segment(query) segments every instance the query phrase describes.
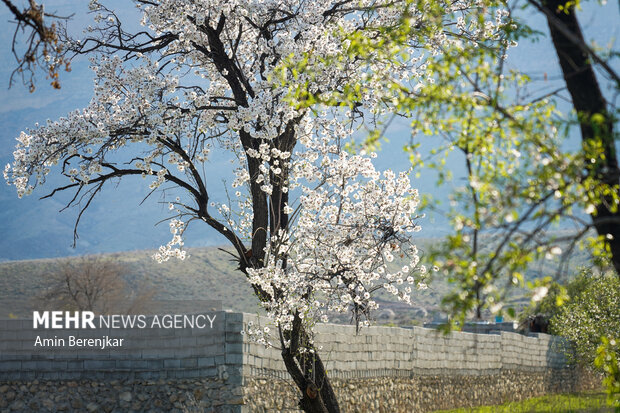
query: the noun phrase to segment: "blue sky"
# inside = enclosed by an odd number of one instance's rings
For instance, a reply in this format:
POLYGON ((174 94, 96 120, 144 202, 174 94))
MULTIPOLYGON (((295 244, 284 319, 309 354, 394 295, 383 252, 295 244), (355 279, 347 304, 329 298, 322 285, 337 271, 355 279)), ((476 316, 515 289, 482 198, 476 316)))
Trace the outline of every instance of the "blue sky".
MULTIPOLYGON (((73 224, 77 211, 57 212, 63 207, 62 198, 39 201, 38 197, 47 193, 43 190, 21 200, 17 199, 14 189, 4 184, 0 185, 0 260, 29 259, 80 254, 156 248, 170 239, 167 224, 154 227, 154 223, 166 216, 166 209, 152 200, 138 207, 148 188, 143 185, 133 185, 128 182, 105 190, 84 217, 81 226, 81 236, 77 249, 71 249, 73 224)), ((39 74, 36 92, 31 94, 18 80, 12 88, 8 90, 8 79, 16 64, 9 49, 13 33, 11 25, 3 24, 0 33, 0 95, 0 161, 4 165, 11 161, 15 138, 21 130, 48 119, 55 119, 88 103, 92 89, 91 71, 85 58, 77 59, 72 63, 73 72, 61 74, 62 89, 58 91, 48 86, 49 82, 39 74)), ((522 44, 511 51, 509 63, 541 78, 545 72, 550 81, 537 83, 538 92, 557 87, 560 74, 555 55, 548 37, 543 37, 536 44, 522 44)), ((590 1, 579 17, 587 37, 603 45, 620 35, 620 15, 617 1, 602 6, 590 1)), ((407 156, 400 148, 409 135, 407 123, 400 120, 389 130, 390 143, 384 145, 378 159, 379 168, 408 169, 407 156)), ((68 1, 48 1, 46 10, 66 15, 76 13, 70 29, 75 30, 89 18, 84 14, 88 4, 68 1)), ((203 226, 194 228, 188 238, 187 246, 220 245, 225 241, 203 226)), ((422 224, 424 237, 438 236, 446 231, 446 225, 441 219, 432 217, 422 224)), ((532 11, 526 10, 519 13, 538 30, 547 31, 544 19, 532 11)), ((433 179, 429 175, 412 183, 422 192, 436 191, 433 179)), ((5 7, 0 5, 0 21, 5 22, 11 18, 5 7)), ((127 2, 117 1, 112 3, 112 8, 118 8, 127 2)), ((222 170, 227 170, 222 159, 222 170)), ((226 177, 222 172, 218 179, 226 177)))

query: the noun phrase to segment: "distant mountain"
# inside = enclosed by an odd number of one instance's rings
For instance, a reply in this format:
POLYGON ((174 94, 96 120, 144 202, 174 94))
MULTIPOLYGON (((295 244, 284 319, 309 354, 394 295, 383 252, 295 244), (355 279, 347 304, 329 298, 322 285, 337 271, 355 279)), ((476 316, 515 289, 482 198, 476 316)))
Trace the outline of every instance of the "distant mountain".
MULTIPOLYGON (((193 248, 188 249, 189 257, 182 261, 174 259, 160 265, 151 258, 154 251, 132 251, 102 255, 104 259, 110 259, 122 265, 125 270, 123 277, 131 288, 148 288, 155 292, 154 300, 221 300, 223 308, 249 312, 259 311, 259 304, 249 284, 242 273, 236 270, 237 265, 230 255, 215 247, 193 248)), ((0 318, 5 317, 10 313, 22 316, 28 315, 37 308, 37 297, 50 286, 53 274, 61 268, 62 263, 75 258, 59 258, 55 259, 25 260, 0 263, 0 318)), ((401 316, 415 314, 420 311, 422 319, 437 308, 445 286, 440 282, 431 289, 416 293, 413 308, 399 303, 392 303, 389 295, 380 296, 383 309, 393 308, 398 309, 401 316)), ((420 240, 418 244, 422 249, 432 241, 420 240)))
MULTIPOLYGON (((103 256, 122 265, 125 271, 123 277, 131 288, 142 287, 152 289, 157 300, 187 300, 191 299, 212 300, 221 300, 224 308, 256 313, 258 305, 250 287, 241 272, 235 270, 235 264, 229 261, 230 256, 215 248, 189 249, 190 257, 183 261, 173 260, 159 265, 150 257, 155 251, 137 251, 109 254, 103 256)), ((37 308, 36 298, 50 286, 52 275, 57 272, 64 261, 72 258, 16 261, 0 263, 0 318, 6 317, 10 313, 17 315, 27 315, 37 308)))
MULTIPOLYGON (((110 259, 122 265, 124 269, 123 277, 131 290, 146 290, 154 292, 153 300, 220 300, 224 309, 254 313, 262 311, 256 298, 244 275, 236 269, 237 265, 229 254, 216 247, 189 248, 189 257, 182 261, 174 259, 160 265, 152 259, 153 250, 131 251, 103 255, 103 259, 110 259)), ((0 263, 0 320, 11 314, 23 317, 31 315, 32 311, 40 308, 40 303, 37 299, 51 284, 52 277, 66 260, 74 260, 70 258, 26 260, 0 263)), ((419 324, 442 317, 440 306, 441 299, 453 288, 440 275, 436 275, 426 290, 413 292, 411 306, 395 300, 391 294, 382 292, 376 296, 381 308, 373 315, 378 323, 391 323, 403 325, 419 324)), ((507 300, 518 309, 529 303, 527 289, 514 288, 507 300)), ((545 261, 535 265, 526 274, 526 279, 554 274, 554 267, 545 261)), ((415 242, 422 254, 428 251, 438 239, 417 239, 415 242)), ((586 262, 586 254, 580 253, 575 256, 571 265, 573 269, 586 262)), ((333 321, 350 322, 350 315, 341 315, 333 321)), ((571 270, 565 279, 571 279, 577 273, 571 270)))
MULTIPOLYGON (((136 251, 108 254, 103 255, 104 259, 110 259, 121 264, 125 270, 123 277, 129 287, 152 290, 155 294, 153 300, 220 300, 223 308, 252 313, 263 312, 246 278, 237 268, 230 255, 213 246, 208 248, 192 248, 188 251, 190 256, 183 261, 173 259, 167 263, 159 264, 151 258, 154 251, 136 251)), ((64 261, 75 258, 60 258, 17 261, 0 263, 0 320, 11 315, 21 317, 31 316, 33 310, 41 310, 38 298, 51 284, 53 274, 58 271, 64 261)), ((381 308, 375 315, 378 321, 383 323, 418 324, 432 319, 439 310, 439 303, 446 290, 447 286, 439 280, 430 289, 417 292, 412 296, 414 304, 410 306, 394 300, 389 294, 380 294, 378 298, 381 308)), ((432 240, 419 240, 418 244, 423 250, 432 240)), ((335 318, 341 322, 350 322, 349 314, 335 318)))

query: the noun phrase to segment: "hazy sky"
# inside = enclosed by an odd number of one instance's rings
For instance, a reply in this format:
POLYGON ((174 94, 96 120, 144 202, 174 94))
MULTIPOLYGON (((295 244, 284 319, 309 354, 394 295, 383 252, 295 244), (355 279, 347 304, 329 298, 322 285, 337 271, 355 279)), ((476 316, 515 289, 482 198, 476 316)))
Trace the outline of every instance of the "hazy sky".
MULTIPOLYGON (((69 246, 72 240, 72 224, 77 212, 73 210, 58 214, 62 204, 55 200, 38 201, 36 194, 18 201, 14 189, 3 184, 0 188, 0 260, 45 257, 119 250, 154 248, 169 241, 167 224, 154 228, 153 224, 166 216, 165 209, 152 200, 141 207, 136 207, 146 193, 145 185, 125 184, 105 191, 84 219, 80 249, 72 250, 69 246)), ((29 93, 18 78, 13 88, 8 89, 8 79, 15 65, 10 48, 13 32, 12 25, 2 24, 0 31, 0 86, 0 160, 3 165, 11 161, 15 138, 21 130, 48 119, 55 119, 87 104, 92 92, 92 77, 86 59, 76 59, 72 64, 72 73, 61 73, 62 90, 57 91, 48 86, 49 82, 39 74, 36 93, 29 93)), ((557 60, 549 39, 543 36, 536 44, 521 44, 511 51, 509 63, 518 69, 525 69, 541 79, 547 74, 548 81, 536 83, 537 93, 554 88, 561 81, 557 60)), ((588 37, 600 45, 606 45, 620 34, 618 2, 610 2, 602 7, 591 1, 580 15, 581 23, 588 37)), ((402 121, 393 126, 389 134, 391 143, 386 145, 378 160, 379 168, 407 169, 408 165, 407 155, 399 149, 409 135, 407 123, 402 121)), ((46 1, 46 10, 63 15, 76 13, 69 29, 75 33, 89 19, 85 13, 87 2, 59 1, 46 1)), ((203 227, 190 234, 188 246, 221 244, 225 241, 203 227)), ((527 10, 520 12, 524 19, 540 31, 547 32, 544 20, 536 13, 527 10)), ((441 233, 447 227, 440 220, 434 223, 429 219, 426 224, 432 231, 424 231, 425 223, 421 223, 425 237, 430 237, 441 233)), ((428 176, 413 183, 422 192, 435 190, 434 182, 428 176)), ((11 18, 4 5, 0 5, 0 21, 5 22, 11 18)), ((127 9, 127 1, 112 2, 112 8, 117 9, 122 5, 127 9)), ((225 171, 227 167, 223 161, 218 170, 225 171)), ((124 10, 122 14, 126 16, 134 10, 124 10)), ((217 180, 225 178, 227 174, 222 173, 217 180)), ((46 191, 39 191, 37 195, 42 196, 46 191)))

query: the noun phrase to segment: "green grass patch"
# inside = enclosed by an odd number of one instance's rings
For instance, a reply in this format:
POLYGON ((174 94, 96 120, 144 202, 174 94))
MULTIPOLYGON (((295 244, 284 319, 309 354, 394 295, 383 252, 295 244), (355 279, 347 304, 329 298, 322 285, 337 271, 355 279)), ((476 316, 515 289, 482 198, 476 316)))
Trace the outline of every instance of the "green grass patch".
POLYGON ((435 413, 529 413, 541 413, 545 412, 554 413, 600 412, 613 412, 613 408, 606 404, 606 395, 602 392, 588 393, 565 394, 551 395, 523 400, 518 402, 511 402, 500 405, 488 406, 484 406, 473 408, 464 408, 449 410, 436 411, 435 413))

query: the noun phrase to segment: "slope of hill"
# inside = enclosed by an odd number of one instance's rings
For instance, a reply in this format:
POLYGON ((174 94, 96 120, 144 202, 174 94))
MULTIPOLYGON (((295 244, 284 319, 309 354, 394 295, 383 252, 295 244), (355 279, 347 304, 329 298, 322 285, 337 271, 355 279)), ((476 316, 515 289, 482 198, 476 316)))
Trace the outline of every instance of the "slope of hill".
MULTIPOLYGON (((237 265, 229 254, 215 247, 188 248, 189 257, 182 261, 173 259, 160 265, 151 258, 153 251, 134 251, 105 254, 104 257, 119 262, 125 269, 124 278, 128 286, 135 291, 145 287, 154 293, 153 300, 220 300, 224 309, 254 313, 261 311, 259 304, 243 274, 235 269, 237 265)), ((19 316, 28 316, 34 310, 41 309, 37 299, 51 284, 53 274, 58 271, 64 261, 76 259, 68 258, 31 260, 0 263, 0 319, 12 314, 19 316)), ((435 320, 442 317, 440 306, 441 300, 453 287, 439 276, 435 276, 428 289, 414 292, 411 306, 395 300, 393 296, 383 291, 376 296, 380 309, 373 315, 377 322, 410 325, 435 320)), ((526 274, 526 279, 555 275, 555 265, 545 260, 532 266, 526 274)), ((529 290, 516 288, 510 292, 508 301, 518 308, 527 305, 529 290)), ((587 254, 583 251, 573 256, 570 269, 563 280, 568 280, 576 273, 575 269, 587 263, 587 254)), ((440 240, 431 238, 414 240, 422 254, 440 240)), ((350 322, 350 315, 337 316, 333 321, 350 322)))
MULTIPOLYGON (((249 285, 240 272, 234 270, 234 264, 228 261, 228 255, 214 248, 189 249, 190 257, 183 261, 170 261, 160 265, 151 258, 153 251, 139 251, 116 253, 105 255, 123 265, 126 270, 124 277, 130 287, 147 286, 154 291, 156 300, 186 300, 190 299, 213 300, 221 300, 224 308, 256 313, 258 305, 249 285)), ((51 277, 59 268, 63 260, 69 260, 73 258, 63 258, 7 262, 0 264, 0 315, 5 316, 9 313, 17 315, 26 315, 36 308, 36 298, 51 285, 51 277)))
MULTIPOLYGON (((231 261, 231 256, 214 247, 187 249, 190 256, 183 261, 172 260, 160 265, 151 258, 153 251, 138 251, 107 254, 105 256, 122 264, 127 269, 124 277, 130 287, 147 286, 155 292, 154 299, 165 300, 187 300, 191 299, 212 300, 221 300, 223 308, 249 312, 259 312, 258 302, 243 274, 235 270, 236 264, 231 261)), ((0 317, 5 317, 10 313, 21 316, 27 315, 36 308, 36 300, 51 284, 51 276, 57 271, 64 260, 71 260, 75 258, 60 258, 4 262, 0 264, 0 317)), ((397 302, 390 302, 388 295, 380 295, 379 300, 383 309, 376 315, 383 319, 405 318, 422 320, 431 317, 431 313, 438 310, 438 304, 446 288, 445 284, 437 283, 432 288, 417 293, 414 306, 410 307, 397 302)), ((420 244, 429 242, 421 239, 420 244)))

